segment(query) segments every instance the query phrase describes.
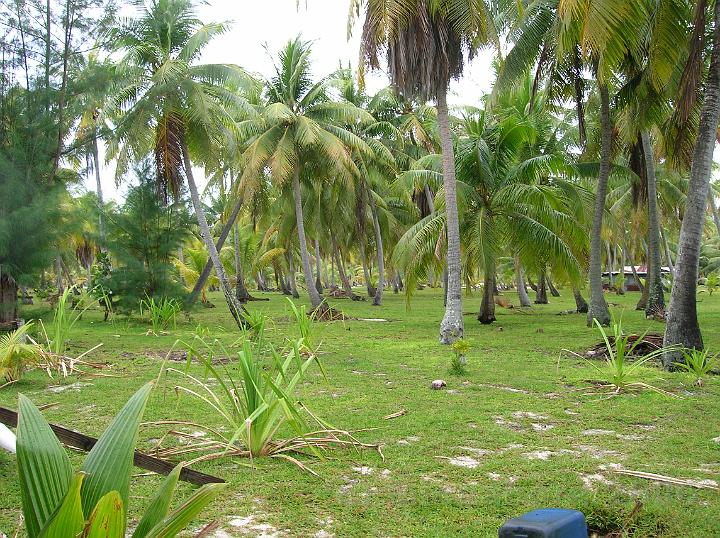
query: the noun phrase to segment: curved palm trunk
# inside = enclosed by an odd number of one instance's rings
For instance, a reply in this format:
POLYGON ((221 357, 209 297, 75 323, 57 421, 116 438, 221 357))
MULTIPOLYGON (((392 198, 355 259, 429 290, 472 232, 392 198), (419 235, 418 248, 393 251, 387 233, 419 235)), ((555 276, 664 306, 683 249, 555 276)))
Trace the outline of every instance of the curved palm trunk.
POLYGON ((322 283, 321 276, 321 261, 319 241, 317 239, 314 241, 315 251, 316 275, 315 285, 317 290, 319 294, 323 293, 322 283))
POLYGON ((96 193, 99 205, 98 222, 98 227, 100 250, 104 252, 105 244, 105 230, 103 216, 104 204, 104 200, 101 181, 99 157, 99 152, 97 140, 97 129, 95 129, 95 135, 93 141, 93 162, 95 170, 96 188, 96 193))
POLYGON ((493 283, 494 267, 492 272, 486 272, 484 279, 483 290, 483 295, 480 309, 477 320, 484 324, 490 324, 496 321, 495 312, 495 295, 493 287, 493 283))
POLYGON ((300 297, 297 289, 296 280, 296 271, 294 266, 294 262, 292 254, 289 250, 287 256, 289 276, 288 278, 290 293, 293 297, 293 298, 297 299, 300 297))
POLYGON ((531 301, 527 292, 525 280, 525 274, 519 258, 516 254, 515 259, 515 266, 519 301, 521 307, 531 307, 532 305, 531 301))
POLYGON ((549 275, 546 274, 545 276, 548 287, 552 296, 555 297, 560 297, 561 295, 557 289, 554 285, 549 275))
POLYGON ((546 279, 546 275, 544 269, 539 275, 538 284, 537 284, 535 304, 548 304, 546 279))
POLYGON ((235 289, 236 299, 241 303, 247 302, 250 298, 249 292, 245 286, 242 264, 241 262, 239 248, 239 235, 237 222, 235 224, 233 230, 234 252, 234 260, 236 275, 236 285, 235 289))
POLYGON ((300 249, 302 267, 313 311, 321 307, 322 299, 314 284, 309 252, 308 251, 304 225, 300 181, 300 168, 296 167, 294 171, 292 184, 295 208, 296 220, 300 249))
POLYGON ((601 234, 609 174, 611 155, 612 130, 608 89, 607 85, 598 80, 601 105, 601 149, 600 164, 591 237, 590 261, 589 270, 590 292, 590 302, 587 321, 588 326, 592 326, 595 318, 603 327, 610 324, 610 313, 604 295, 602 281, 602 256, 601 252, 602 240, 601 234))
POLYGON ((202 238, 216 272, 222 290, 229 309, 238 327, 242 328, 244 324, 243 312, 245 308, 237 302, 232 291, 229 281, 220 260, 218 251, 215 245, 206 219, 192 171, 192 165, 190 160, 186 141, 182 140, 182 149, 185 172, 193 206, 201 233, 202 238))
POLYGON ((660 229, 658 212, 654 152, 648 132, 642 131, 641 138, 647 172, 648 208, 648 258, 649 262, 647 286, 649 288, 648 299, 645 309, 646 317, 665 319, 665 306, 664 293, 661 276, 661 262, 660 229))
POLYGON ((336 244, 333 236, 331 236, 333 251, 333 255, 335 258, 342 287, 346 295, 353 300, 358 300, 361 298, 355 294, 348 278, 343 264, 341 254, 336 244))
MULTIPOLYGON (((697 316, 696 301, 696 292, 700 247, 704 226, 714 149, 720 112, 720 2, 716 2, 714 9, 715 26, 713 32, 713 45, 710 68, 700 118, 700 124, 694 152, 685 210, 678 245, 678 253, 676 263, 676 274, 673 283, 664 339, 664 345, 681 345, 687 348, 703 349, 703 342, 697 316)), ((682 360, 682 353, 677 350, 663 354, 663 365, 670 370, 674 361, 682 360)))
POLYGON ((457 339, 463 338, 464 326, 462 311, 461 281, 459 219, 457 204, 455 169, 455 162, 452 137, 449 126, 449 117, 445 90, 438 93, 437 100, 437 119, 442 151, 443 172, 446 214, 447 246, 446 264, 448 273, 446 309, 440 328, 440 344, 450 344, 457 339))
MULTIPOLYGON (((212 259, 209 259, 201 273, 191 292, 185 302, 186 307, 192 306, 197 300, 209 277, 213 267, 212 259)), ((215 247, 216 251, 220 251, 224 244, 242 206, 243 200, 238 198, 229 217, 222 230, 215 247)))
MULTIPOLYGON (((620 287, 616 285, 616 290, 618 295, 624 295, 626 290, 625 273, 625 269, 626 257, 625 250, 623 247, 620 251, 620 261, 619 274, 622 275, 620 287)), ((616 244, 616 259, 617 257, 618 246, 616 244)))
POLYGON ((364 278, 366 285, 368 297, 374 297, 376 292, 375 288, 373 288, 371 280, 371 276, 368 267, 366 259, 366 251, 364 247, 362 247, 361 250, 362 266, 364 278))
POLYGON ((376 242, 378 271, 378 284, 376 288, 372 306, 380 306, 382 302, 383 291, 385 286, 385 279, 384 258, 383 243, 376 205, 373 194, 367 186, 367 184, 365 184, 372 217, 376 242))
POLYGON ((573 287, 573 293, 576 305, 576 313, 587 313, 589 306, 587 302, 582 295, 580 291, 577 287, 573 287))

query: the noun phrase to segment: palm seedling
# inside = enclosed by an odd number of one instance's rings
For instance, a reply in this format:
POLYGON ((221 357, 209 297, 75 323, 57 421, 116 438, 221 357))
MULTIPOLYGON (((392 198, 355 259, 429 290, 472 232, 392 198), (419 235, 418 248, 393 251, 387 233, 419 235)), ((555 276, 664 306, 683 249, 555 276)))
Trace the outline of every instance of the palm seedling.
POLYGON ((643 341, 646 333, 636 338, 632 335, 623 333, 621 320, 612 320, 610 330, 606 330, 599 321, 594 321, 601 334, 606 347, 606 365, 602 368, 589 361, 587 361, 601 376, 600 388, 609 390, 613 395, 640 389, 647 389, 670 396, 674 395, 657 387, 638 380, 644 366, 653 359, 660 358, 668 349, 664 347, 658 348, 630 362, 629 357, 636 355, 636 349, 643 341))
POLYGON ((4 335, 0 336, 0 378, 4 378, 8 383, 12 383, 20 379, 23 373, 29 366, 38 362, 41 352, 39 346, 33 343, 27 343, 28 333, 34 325, 30 322, 4 335))
MULTIPOLYGON (((92 537, 123 538, 126 534, 130 481, 138 429, 152 386, 148 383, 135 393, 101 436, 86 458, 80 471, 74 471, 67 454, 39 410, 28 398, 20 394, 18 407, 17 452, 18 471, 26 531, 29 537, 92 537)), ((182 466, 178 465, 163 481, 131 536, 135 538, 155 538, 177 536, 222 490, 226 484, 209 484, 202 487, 171 513, 170 507, 182 466)))
POLYGON ((465 373, 465 369, 467 362, 466 355, 470 349, 470 344, 465 339, 455 340, 451 346, 453 352, 453 356, 451 360, 451 373, 458 375, 462 375, 465 373))
POLYGON ((709 350, 690 349, 683 351, 684 362, 675 362, 674 366, 683 370, 695 377, 695 385, 702 386, 704 377, 709 374, 717 366, 720 361, 720 357, 718 354, 710 355, 709 350))

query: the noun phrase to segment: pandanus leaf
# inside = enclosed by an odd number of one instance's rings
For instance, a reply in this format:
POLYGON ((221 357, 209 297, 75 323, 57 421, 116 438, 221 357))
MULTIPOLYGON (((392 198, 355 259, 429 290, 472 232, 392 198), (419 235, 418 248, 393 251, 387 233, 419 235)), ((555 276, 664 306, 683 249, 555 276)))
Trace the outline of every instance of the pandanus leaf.
POLYGON ((21 394, 19 398, 18 409, 19 413, 17 433, 17 461, 22 503, 26 527, 29 538, 37 537, 61 504, 69 489, 73 473, 69 458, 49 425, 35 405, 27 398, 21 394))
POLYGON ((77 473, 73 478, 67 494, 62 504, 59 509, 52 517, 40 534, 41 538, 64 538, 76 536, 82 532, 85 526, 85 518, 82 510, 81 495, 81 488, 85 475, 82 473, 77 473))
POLYGON ((135 446, 140 423, 153 383, 148 383, 135 393, 100 437, 97 443, 90 452, 85 460, 82 469, 87 475, 82 492, 83 507, 86 513, 97 504, 99 500, 110 492, 116 491, 124 507, 128 505, 129 486, 135 446))

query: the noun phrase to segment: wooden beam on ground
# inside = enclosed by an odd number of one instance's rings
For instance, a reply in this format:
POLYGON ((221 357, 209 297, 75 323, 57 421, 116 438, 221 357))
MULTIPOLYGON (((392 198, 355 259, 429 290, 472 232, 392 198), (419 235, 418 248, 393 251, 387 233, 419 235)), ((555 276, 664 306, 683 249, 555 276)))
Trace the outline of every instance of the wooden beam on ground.
MULTIPOLYGON (((49 425, 61 443, 67 446, 89 452, 96 443, 97 439, 55 424, 49 425)), ((173 470, 175 464, 135 450, 134 455, 134 462, 135 466, 163 475, 167 475, 173 470)), ((224 483, 223 479, 206 474, 184 467, 180 474, 180 480, 197 485, 203 485, 213 483, 224 483)), ((16 412, 0 406, 0 422, 10 427, 17 427, 18 416, 16 412)))

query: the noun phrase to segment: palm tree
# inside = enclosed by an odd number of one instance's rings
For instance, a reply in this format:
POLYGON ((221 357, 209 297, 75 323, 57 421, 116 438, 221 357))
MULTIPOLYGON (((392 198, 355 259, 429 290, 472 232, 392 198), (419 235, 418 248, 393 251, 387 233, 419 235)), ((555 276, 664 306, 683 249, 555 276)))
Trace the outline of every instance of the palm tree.
POLYGON ((314 181, 336 177, 342 178, 359 176, 360 172, 353 159, 354 150, 367 155, 372 153, 367 143, 342 126, 351 123, 360 124, 374 122, 371 115, 348 102, 332 102, 328 95, 329 78, 313 83, 310 70, 310 43, 297 38, 288 42, 280 53, 275 67, 276 75, 266 83, 267 104, 258 119, 249 120, 240 127, 255 135, 244 155, 244 169, 241 181, 247 191, 252 191, 263 178, 263 169, 269 167, 272 180, 280 187, 290 183, 294 204, 294 209, 303 273, 313 309, 326 309, 315 286, 305 230, 301 181, 314 181))
POLYGON ((465 52, 472 57, 477 47, 498 39, 490 12, 483 0, 353 0, 351 4, 351 21, 364 6, 365 18, 361 46, 361 63, 375 69, 380 67, 381 54, 385 51, 392 84, 401 95, 426 101, 435 98, 442 153, 445 202, 446 210, 447 258, 446 312, 440 327, 440 342, 446 345, 463 336, 464 328, 461 293, 460 233, 456 191, 455 164, 447 101, 449 82, 462 76, 465 52))
POLYGON ((210 154, 213 146, 224 130, 232 126, 232 109, 248 106, 238 95, 227 88, 230 83, 242 84, 246 76, 237 67, 215 64, 199 64, 196 59, 213 37, 225 31, 226 27, 220 24, 202 24, 195 15, 192 0, 154 0, 143 9, 142 17, 131 20, 117 29, 115 38, 119 48, 125 55, 121 65, 132 82, 118 93, 118 103, 126 112, 121 116, 116 134, 117 140, 109 146, 110 154, 118 157, 118 174, 122 174, 130 161, 141 158, 154 151, 159 193, 166 200, 170 194, 178 198, 184 180, 186 181, 202 238, 213 264, 228 306, 238 326, 243 324, 243 307, 236 301, 213 240, 193 174, 191 151, 201 156, 210 154))
MULTIPOLYGON (((680 345, 686 348, 702 349, 703 342, 697 316, 696 297, 699 258, 702 236, 704 228, 712 165, 718 122, 720 118, 720 1, 714 4, 714 22, 711 59, 704 91, 705 96, 700 115, 700 124, 695 145, 686 204, 678 245, 678 253, 664 338, 664 345, 680 345)), ((671 370, 674 362, 682 360, 682 351, 674 350, 664 354, 663 361, 665 367, 671 370)))

